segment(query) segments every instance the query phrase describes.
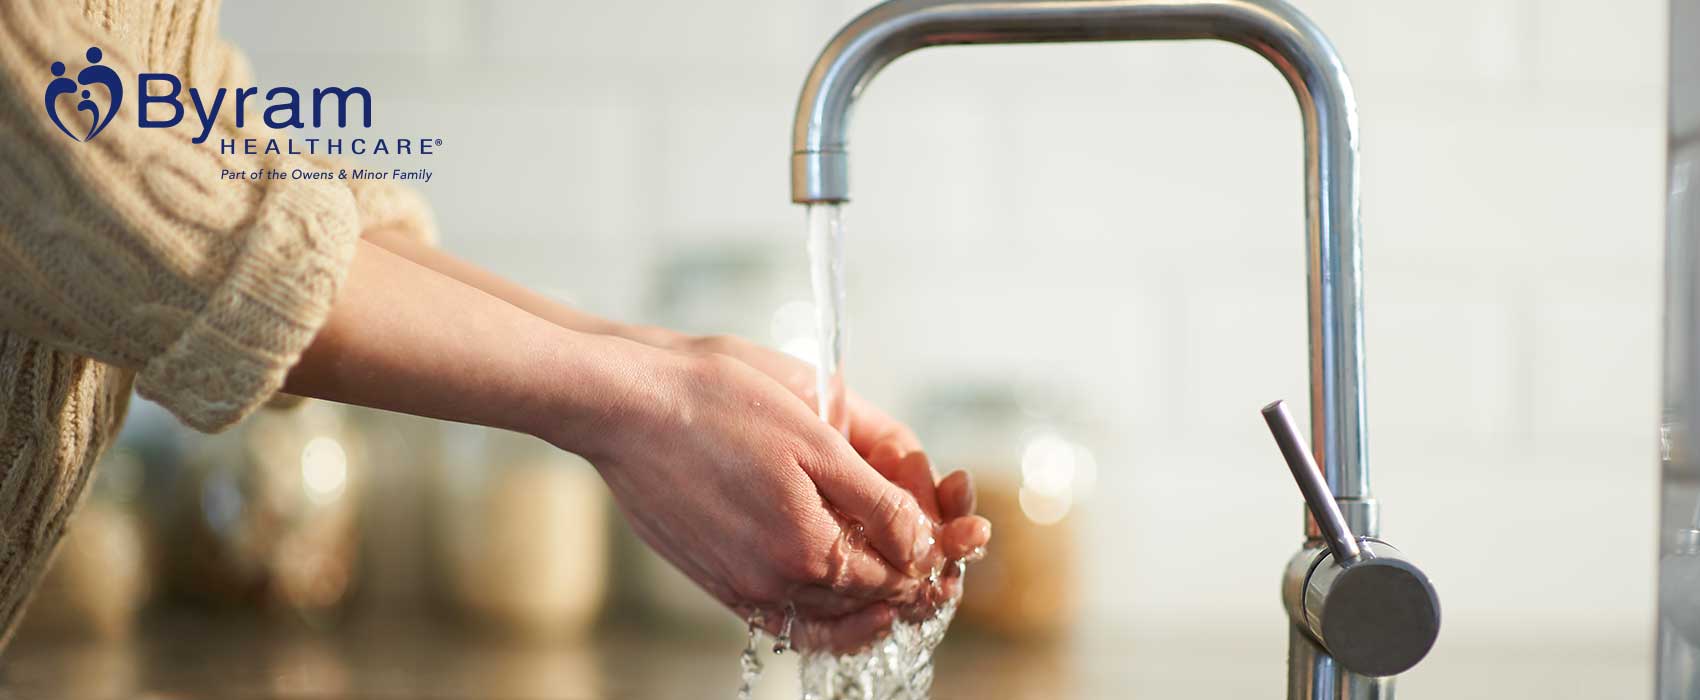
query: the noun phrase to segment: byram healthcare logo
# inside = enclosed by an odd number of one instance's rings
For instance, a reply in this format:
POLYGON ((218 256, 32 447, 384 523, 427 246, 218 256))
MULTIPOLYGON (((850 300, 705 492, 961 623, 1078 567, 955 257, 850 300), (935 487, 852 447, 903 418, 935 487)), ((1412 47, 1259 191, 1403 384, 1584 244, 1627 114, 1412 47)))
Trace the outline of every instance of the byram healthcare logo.
POLYGON ((88 141, 99 135, 111 121, 123 101, 123 86, 116 72, 107 66, 99 65, 103 57, 101 49, 97 47, 90 47, 85 54, 89 65, 79 72, 75 81, 65 76, 67 68, 63 62, 53 62, 50 71, 55 78, 47 85, 45 96, 45 108, 49 117, 58 129, 73 140, 88 141), (81 138, 68 129, 58 112, 59 97, 80 92, 81 99, 76 105, 77 112, 90 112, 89 129, 81 138), (96 94, 89 89, 97 85, 104 88, 105 110, 95 100, 96 94))
MULTIPOLYGON (((231 121, 238 130, 246 128, 251 110, 259 113, 261 123, 273 130, 320 128, 334 120, 335 129, 372 128, 373 97, 364 86, 313 88, 307 96, 292 87, 278 87, 262 92, 260 87, 218 88, 209 95, 194 87, 185 87, 181 78, 171 73, 139 73, 132 85, 138 129, 161 129, 178 127, 192 111, 191 127, 198 129, 191 142, 203 145, 212 135, 221 115, 234 113, 231 121)), ((53 77, 45 88, 45 114, 58 130, 74 141, 89 142, 104 132, 123 106, 126 88, 117 72, 101 63, 104 56, 100 47, 89 47, 85 53, 88 64, 71 79, 65 62, 54 62, 49 69, 53 77), (59 107, 67 95, 77 99, 74 112, 59 107), (87 112, 86 125, 75 115, 87 112)), ((253 137, 218 138, 220 154, 355 155, 431 155, 443 142, 438 138, 313 136, 298 139, 267 132, 253 137)))

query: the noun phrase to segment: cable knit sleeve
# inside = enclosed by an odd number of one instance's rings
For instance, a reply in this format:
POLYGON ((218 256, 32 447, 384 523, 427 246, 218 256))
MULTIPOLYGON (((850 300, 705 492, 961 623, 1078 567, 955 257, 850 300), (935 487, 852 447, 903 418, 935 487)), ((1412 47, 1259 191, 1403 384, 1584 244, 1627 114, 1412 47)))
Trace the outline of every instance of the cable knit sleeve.
MULTIPOLYGON (((64 61, 74 77, 91 45, 105 49, 101 64, 113 68, 132 92, 138 71, 175 71, 185 82, 209 95, 242 69, 242 59, 216 38, 217 17, 204 3, 155 3, 146 22, 91 3, 90 10, 62 0, 17 0, 0 3, 0 326, 60 348, 137 371, 137 389, 200 430, 216 430, 232 424, 272 395, 326 319, 361 230, 363 210, 346 182, 293 180, 225 181, 220 171, 312 168, 298 157, 220 155, 218 138, 240 136, 224 118, 206 144, 193 144, 195 111, 189 104, 183 126, 164 129, 138 129, 136 94, 126 94, 112 123, 94 139, 81 143, 60 132, 44 112, 44 95, 54 61, 64 61)), ((67 124, 86 119, 66 95, 58 110, 67 124)))
MULTIPOLYGON (((355 198, 361 232, 387 230, 403 232, 419 242, 434 245, 439 238, 432 210, 416 189, 390 180, 347 180, 346 184, 355 198)), ((226 57, 223 82, 232 85, 253 85, 251 67, 240 51, 222 40, 217 40, 218 53, 226 57)), ((315 166, 333 171, 353 169, 348 159, 322 155, 306 155, 305 159, 315 166)), ((266 130, 251 122, 245 133, 251 137, 266 130)))

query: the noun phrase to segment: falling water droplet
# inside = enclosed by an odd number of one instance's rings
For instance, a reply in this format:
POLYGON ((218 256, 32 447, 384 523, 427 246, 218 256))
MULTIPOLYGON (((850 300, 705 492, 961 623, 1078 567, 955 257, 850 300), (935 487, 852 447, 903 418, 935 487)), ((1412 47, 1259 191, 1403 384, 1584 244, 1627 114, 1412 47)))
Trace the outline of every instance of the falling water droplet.
POLYGON ((778 637, 773 647, 773 652, 778 655, 793 648, 791 634, 797 615, 794 603, 787 601, 785 608, 785 617, 778 637))
POLYGON ((755 612, 747 616, 747 643, 740 657, 741 681, 737 696, 739 700, 751 700, 753 687, 763 673, 763 664, 759 656, 757 644, 760 634, 762 619, 760 612, 755 612))

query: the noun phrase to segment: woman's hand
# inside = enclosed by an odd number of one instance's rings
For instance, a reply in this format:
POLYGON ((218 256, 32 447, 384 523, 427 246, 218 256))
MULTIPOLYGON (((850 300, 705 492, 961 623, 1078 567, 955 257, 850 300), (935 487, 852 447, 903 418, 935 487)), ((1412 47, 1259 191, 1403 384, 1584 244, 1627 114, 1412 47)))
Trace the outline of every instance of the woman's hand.
POLYGON ((791 603, 803 622, 794 633, 799 645, 848 649, 867 643, 890 624, 891 605, 919 600, 927 575, 942 563, 934 504, 921 505, 914 496, 881 475, 780 385, 741 361, 718 354, 688 355, 627 343, 624 354, 651 358, 655 372, 640 384, 647 388, 613 404, 610 413, 592 424, 565 425, 544 437, 593 461, 634 529, 647 544, 727 606, 746 614, 759 611, 769 626, 777 627, 791 603))
MULTIPOLYGON (((732 337, 691 338, 665 329, 614 323, 560 304, 482 269, 402 236, 370 232, 331 322, 290 379, 292 392, 424 415, 530 432, 582 453, 606 444, 602 465, 637 465, 603 469, 633 523, 650 529, 644 538, 729 605, 772 604, 774 590, 800 583, 798 645, 850 650, 888 628, 898 606, 910 617, 931 613, 917 581, 946 558, 960 559, 988 541, 990 524, 972 514, 974 492, 965 472, 954 473, 935 486, 931 465, 911 430, 851 393, 843 427, 855 454, 814 416, 814 368, 787 355, 732 337), (904 555, 904 529, 867 526, 867 522, 912 522, 902 499, 867 475, 867 467, 911 493, 915 504, 938 524, 934 552, 904 555), (781 550, 732 552, 768 563, 739 569, 736 555, 707 559, 692 540, 708 540, 713 552, 757 540, 781 550), (741 370, 723 357, 687 364, 695 370, 655 372, 671 349, 699 357, 728 356, 749 366, 741 370), (851 545, 852 524, 861 524, 879 557, 853 547, 819 559, 821 542, 851 545), (773 454, 740 450, 759 447, 796 446, 789 466, 773 454), (826 597, 820 589, 823 567, 827 581, 861 596, 826 597), (688 506, 715 519, 698 523, 668 508, 688 506), (777 484, 737 483, 737 476, 783 475, 777 484), (738 584, 769 596, 735 601, 738 584), (643 423, 624 420, 629 414, 648 417, 649 432, 629 433, 643 423), (890 590, 893 596, 862 608, 868 596, 890 590), (761 423, 764 413, 786 420, 778 429, 761 423), (859 489, 885 495, 855 499, 843 493, 859 489), (761 518, 738 517, 748 506, 760 506, 761 518), (855 519, 828 526, 821 513, 855 519), (911 575, 893 583, 891 562, 911 575), (795 480, 799 469, 813 484, 806 488, 795 480), (649 399, 617 401, 610 397, 635 394, 649 399), (565 426, 595 426, 575 436, 565 426), (730 439, 703 427, 738 432, 730 439), (720 501, 691 497, 724 492, 720 501), (701 406, 720 404, 706 416, 701 406)), ((763 615, 775 632, 785 616, 776 608, 763 615)), ((948 594, 957 584, 947 567, 942 587, 948 594)))
POLYGON ((295 394, 529 433, 586 456, 596 464, 640 536, 728 606, 779 621, 788 602, 809 622, 796 631, 801 646, 845 650, 867 643, 890 625, 892 605, 916 600, 923 575, 940 561, 934 526, 915 497, 882 476, 782 386, 736 359, 661 349, 618 337, 572 331, 363 241, 329 318, 289 375, 285 390, 295 394))
MULTIPOLYGON (((961 559, 989 542, 990 522, 973 514, 974 494, 971 480, 965 471, 956 471, 936 483, 932 465, 912 430, 848 389, 842 425, 834 426, 845 434, 852 448, 885 477, 912 493, 929 516, 943 525, 940 546, 946 559, 961 559)), ((812 411, 817 404, 814 367, 790 355, 734 336, 719 335, 711 336, 675 336, 668 345, 694 353, 723 355, 738 359, 779 382, 812 411)))
MULTIPOLYGON (((381 230, 368 232, 366 240, 419 265, 476 288, 561 327, 587 333, 619 337, 651 346, 700 354, 721 354, 740 360, 780 383, 812 411, 816 405, 813 367, 788 355, 733 336, 690 336, 662 328, 612 322, 559 303, 500 276, 434 248, 423 245, 401 231, 381 230)), ((834 426, 847 436, 853 448, 879 471, 914 494, 931 515, 940 516, 931 464, 923 457, 914 457, 922 448, 912 431, 851 392, 847 393, 845 424, 834 426)), ((975 524, 952 525, 951 521, 969 514, 970 510, 953 517, 943 512, 948 531, 966 535, 961 541, 948 537, 941 543, 953 557, 985 544, 990 524, 979 518, 975 524)), ((966 487, 966 475, 955 477, 966 487)), ((971 487, 965 490, 971 500, 971 487)))

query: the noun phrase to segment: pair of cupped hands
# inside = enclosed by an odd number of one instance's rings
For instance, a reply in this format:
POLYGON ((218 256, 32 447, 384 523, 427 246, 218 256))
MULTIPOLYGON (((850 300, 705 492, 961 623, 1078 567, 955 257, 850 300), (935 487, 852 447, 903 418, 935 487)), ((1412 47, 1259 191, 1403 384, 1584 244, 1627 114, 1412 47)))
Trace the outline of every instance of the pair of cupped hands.
POLYGON ((638 536, 727 607, 777 635, 794 609, 791 641, 798 649, 846 653, 858 650, 883 636, 895 621, 923 619, 962 585, 952 561, 963 559, 990 540, 990 522, 973 514, 975 497, 968 473, 959 470, 938 481, 913 431, 852 393, 846 396, 845 425, 828 426, 815 415, 814 368, 788 355, 730 336, 686 338, 673 349, 684 359, 670 376, 665 401, 646 401, 605 418, 609 447, 590 455, 638 536))

